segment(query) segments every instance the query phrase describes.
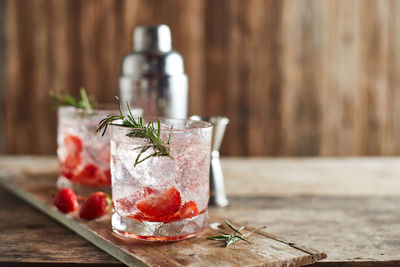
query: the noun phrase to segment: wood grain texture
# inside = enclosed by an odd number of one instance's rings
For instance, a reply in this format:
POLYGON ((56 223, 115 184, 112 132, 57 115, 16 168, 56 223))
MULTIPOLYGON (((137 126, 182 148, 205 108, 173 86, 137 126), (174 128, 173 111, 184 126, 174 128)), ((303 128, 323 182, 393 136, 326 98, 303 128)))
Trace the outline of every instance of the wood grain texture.
POLYGON ((49 102, 47 95, 48 89, 63 89, 75 94, 82 85, 101 102, 112 102, 117 92, 117 81, 122 57, 132 49, 132 31, 139 24, 167 23, 172 29, 174 48, 182 53, 190 80, 190 114, 220 114, 231 118, 222 149, 224 155, 260 156, 265 155, 400 155, 400 147, 400 69, 400 2, 393 0, 335 0, 233 1, 135 0, 91 0, 79 1, 57 0, 7 0, 6 5, 6 27, 8 52, 6 66, 6 93, 4 125, 6 152, 16 154, 54 154, 56 131, 55 112, 47 109, 49 102))
POLYGON ((31 263, 31 265, 49 262, 61 264, 65 263, 74 264, 99 264, 105 266, 109 264, 117 266, 122 264, 90 243, 69 230, 45 215, 39 213, 34 209, 16 198, 2 188, 0 188, 1 199, 0 206, 0 227, 0 265, 31 263), (46 239, 45 244, 42 239, 46 239), (9 213, 12 209, 12 215, 9 213))
MULTIPOLYGON (((400 215, 398 211, 400 179, 398 175, 400 171, 400 159, 395 157, 369 157, 367 158, 284 158, 222 158, 222 165, 226 181, 226 190, 231 204, 226 208, 211 208, 212 213, 224 218, 238 218, 247 224, 256 226, 267 225, 268 232, 278 236, 283 236, 289 240, 327 253, 329 257, 316 265, 319 266, 400 266, 400 215)), ((0 176, 9 175, 54 175, 58 167, 56 157, 0 157, 0 176)), ((12 200, 0 194, 0 203, 5 203, 12 200)), ((22 253, 26 250, 22 246, 15 253, 22 253)), ((29 221, 21 221, 21 225, 29 225, 29 221)), ((13 231, 7 231, 4 233, 13 234, 13 231)), ((81 246, 86 246, 82 239, 81 246)), ((31 217, 30 213, 23 218, 31 217)))
MULTIPOLYGON (((326 254, 294 243, 268 233, 248 227, 246 231, 254 231, 251 236, 251 244, 239 242, 228 249, 219 243, 207 241, 206 236, 215 236, 219 232, 208 227, 199 237, 176 242, 147 242, 125 239, 113 234, 110 223, 111 219, 110 214, 96 220, 86 221, 79 218, 77 212, 66 215, 59 212, 52 204, 52 198, 49 193, 55 186, 57 175, 48 176, 44 175, 34 176, 16 176, 0 175, 0 183, 3 187, 28 203, 64 225, 129 266, 295 266, 301 266, 308 265, 325 258, 326 254)), ((15 239, 4 238, 6 247, 5 259, 13 260, 15 252, 9 249, 9 244, 13 244, 22 236, 10 235, 15 239)), ((224 218, 216 217, 211 210, 210 222, 222 222, 224 218)), ((33 260, 37 261, 46 254, 45 250, 42 255, 37 255, 33 260)), ((43 250, 49 249, 53 251, 53 246, 44 246, 43 250)), ((32 235, 32 240, 39 240, 38 235, 32 235)), ((235 220, 229 219, 232 223, 237 224, 235 220)), ((226 227, 223 231, 229 231, 226 227)), ((84 252, 77 254, 82 256, 84 252)), ((57 258, 62 262, 62 258, 57 258)))
POLYGON ((4 118, 4 114, 5 110, 4 105, 5 101, 4 97, 5 93, 4 94, 5 88, 4 89, 5 79, 5 65, 7 49, 6 39, 5 22, 5 0, 0 0, 0 119, 0 154, 3 154, 5 152, 4 141, 4 118))

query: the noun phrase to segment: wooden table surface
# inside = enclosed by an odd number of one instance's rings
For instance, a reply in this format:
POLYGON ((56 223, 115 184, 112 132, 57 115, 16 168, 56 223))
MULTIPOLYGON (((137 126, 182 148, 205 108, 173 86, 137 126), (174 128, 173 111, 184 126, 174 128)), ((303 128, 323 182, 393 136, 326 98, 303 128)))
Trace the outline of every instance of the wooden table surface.
MULTIPOLYGON (((328 253, 328 258, 314 265, 319 266, 400 266, 400 158, 374 158, 281 158, 277 159, 265 158, 226 158, 222 160, 230 206, 226 208, 213 208, 213 212, 217 213, 222 217, 237 218, 249 225, 255 226, 268 225, 268 232, 300 244, 328 253)), ((64 227, 19 200, 0 187, 0 263, 12 265, 67 265, 75 263, 111 265, 121 265, 115 259, 64 227)), ((49 174, 57 171, 57 162, 55 157, 20 157, 2 156, 0 160, 0 174, 20 173, 35 174, 45 173, 49 174)))

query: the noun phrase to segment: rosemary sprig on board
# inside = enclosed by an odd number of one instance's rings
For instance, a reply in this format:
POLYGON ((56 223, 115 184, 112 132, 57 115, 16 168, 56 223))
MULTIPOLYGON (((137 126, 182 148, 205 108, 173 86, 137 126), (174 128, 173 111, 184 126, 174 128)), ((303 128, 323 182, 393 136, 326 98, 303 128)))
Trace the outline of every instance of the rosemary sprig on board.
POLYGON ((233 233, 229 234, 225 232, 221 231, 220 230, 221 235, 215 236, 207 237, 207 239, 217 241, 221 241, 225 242, 226 246, 227 247, 236 242, 241 240, 248 243, 248 245, 252 243, 247 239, 251 234, 252 233, 266 227, 267 226, 264 226, 251 232, 244 234, 240 232, 246 227, 242 226, 238 228, 238 229, 231 224, 228 220, 224 220, 225 224, 234 231, 233 233))
POLYGON ((119 115, 112 114, 107 116, 99 122, 97 132, 102 131, 102 135, 104 135, 109 125, 118 125, 131 128, 133 129, 127 133, 126 136, 131 137, 145 138, 149 144, 135 148, 140 151, 135 161, 134 166, 152 157, 169 156, 167 157, 173 158, 169 147, 170 141, 170 135, 166 144, 161 138, 161 124, 159 118, 157 121, 157 129, 154 125, 154 123, 152 120, 145 125, 142 117, 135 119, 132 114, 132 113, 129 105, 127 101, 128 114, 125 116, 122 112, 121 105, 118 97, 116 97, 119 107, 119 115), (153 153, 144 157, 142 157, 145 152, 149 150, 149 149, 153 149, 153 153), (113 122, 117 121, 121 121, 114 124, 113 122))
POLYGON ((67 93, 61 94, 55 93, 54 91, 50 91, 49 94, 51 98, 52 98, 55 105, 56 106, 71 106, 82 109, 87 110, 92 110, 96 109, 96 102, 93 98, 89 98, 86 93, 85 89, 82 87, 80 90, 80 99, 77 99, 67 93))

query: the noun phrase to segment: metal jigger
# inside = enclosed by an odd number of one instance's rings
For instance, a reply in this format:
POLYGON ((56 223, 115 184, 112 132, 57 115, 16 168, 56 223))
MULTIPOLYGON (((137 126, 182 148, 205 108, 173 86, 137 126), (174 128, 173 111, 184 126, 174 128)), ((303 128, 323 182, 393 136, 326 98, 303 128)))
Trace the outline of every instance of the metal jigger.
POLYGON ((203 117, 195 115, 190 117, 190 119, 195 120, 200 120, 207 121, 213 124, 212 146, 211 153, 210 178, 210 200, 209 204, 224 207, 228 205, 228 200, 226 196, 224 184, 224 179, 220 162, 219 151, 224 135, 226 127, 229 122, 228 118, 221 116, 203 117))

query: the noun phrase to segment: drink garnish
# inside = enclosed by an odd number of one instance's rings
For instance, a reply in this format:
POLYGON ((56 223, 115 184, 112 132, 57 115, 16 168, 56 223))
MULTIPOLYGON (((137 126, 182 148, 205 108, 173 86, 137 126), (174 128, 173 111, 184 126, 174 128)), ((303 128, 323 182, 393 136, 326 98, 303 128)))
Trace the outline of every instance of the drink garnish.
POLYGON ((53 203, 61 212, 66 213, 72 212, 78 209, 78 200, 77 196, 73 190, 69 188, 63 188, 54 196, 53 203))
POLYGON ((154 125, 155 122, 151 121, 146 124, 145 125, 142 117, 134 118, 132 114, 131 109, 128 102, 126 103, 128 110, 128 114, 124 115, 122 112, 120 100, 116 97, 119 107, 119 115, 112 114, 108 115, 103 119, 99 123, 98 127, 96 131, 98 132, 103 130, 102 135, 104 135, 109 125, 116 125, 133 128, 125 135, 129 137, 134 137, 143 138, 147 140, 147 144, 136 148, 140 151, 135 161, 134 166, 142 162, 151 157, 156 157, 167 156, 173 158, 169 147, 171 134, 168 139, 166 143, 162 140, 161 135, 161 124, 159 119, 157 119, 157 129, 154 125), (151 148, 153 149, 153 153, 143 158, 142 157, 143 154, 151 148))
POLYGON ((266 227, 267 226, 264 226, 253 231, 242 235, 241 231, 246 227, 242 226, 238 229, 231 224, 228 220, 224 220, 225 224, 234 231, 233 234, 229 234, 225 232, 221 231, 220 230, 221 235, 208 237, 205 239, 217 241, 221 241, 225 242, 226 246, 227 247, 236 242, 241 240, 246 242, 251 245, 251 242, 247 239, 251 234, 252 233, 262 229, 266 227))
POLYGON ((98 218, 103 216, 111 211, 111 205, 112 201, 110 197, 111 196, 109 196, 103 192, 95 192, 88 197, 81 207, 80 211, 79 212, 79 217, 83 219, 90 220, 98 218))
POLYGON ((96 108, 96 102, 94 98, 92 97, 88 97, 84 88, 82 87, 80 90, 80 99, 77 99, 72 96, 68 93, 61 94, 56 92, 52 91, 49 92, 50 97, 53 99, 55 106, 70 106, 85 110, 95 110, 96 108))

